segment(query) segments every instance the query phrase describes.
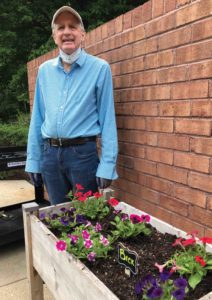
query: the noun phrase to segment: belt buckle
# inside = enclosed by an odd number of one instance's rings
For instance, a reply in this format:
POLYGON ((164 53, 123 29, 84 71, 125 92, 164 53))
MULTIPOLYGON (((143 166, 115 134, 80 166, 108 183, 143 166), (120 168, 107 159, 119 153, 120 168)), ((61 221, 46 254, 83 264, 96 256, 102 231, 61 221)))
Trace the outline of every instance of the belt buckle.
POLYGON ((59 142, 59 146, 62 147, 63 143, 62 145, 62 141, 60 137, 58 140, 59 142))

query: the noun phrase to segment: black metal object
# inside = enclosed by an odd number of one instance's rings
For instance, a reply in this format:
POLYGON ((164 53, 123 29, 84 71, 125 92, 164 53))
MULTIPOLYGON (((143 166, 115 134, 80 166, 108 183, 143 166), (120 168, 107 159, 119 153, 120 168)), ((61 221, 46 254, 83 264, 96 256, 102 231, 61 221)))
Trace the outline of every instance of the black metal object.
MULTIPOLYGON (((22 203, 18 204, 0 208, 0 246, 8 243, 14 241, 24 238, 23 223, 22 210, 22 203)), ((19 146, 15 147, 0 147, 0 171, 7 171, 11 170, 24 168, 26 163, 26 146, 19 146)), ((29 202, 35 201, 41 206, 48 206, 50 203, 44 200, 44 190, 43 186, 39 187, 35 187, 35 199, 29 199, 29 202)), ((1 202, 1 195, 0 197, 0 204, 1 202)))

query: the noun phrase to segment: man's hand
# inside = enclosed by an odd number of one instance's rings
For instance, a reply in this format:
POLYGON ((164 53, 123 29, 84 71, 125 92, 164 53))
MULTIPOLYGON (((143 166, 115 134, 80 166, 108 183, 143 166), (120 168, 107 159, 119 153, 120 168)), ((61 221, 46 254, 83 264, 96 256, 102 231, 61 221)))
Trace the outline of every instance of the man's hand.
POLYGON ((38 187, 43 185, 43 181, 42 177, 40 173, 28 173, 31 181, 34 186, 38 187))
POLYGON ((96 177, 97 184, 100 189, 104 189, 111 185, 112 181, 112 180, 99 177, 96 177))

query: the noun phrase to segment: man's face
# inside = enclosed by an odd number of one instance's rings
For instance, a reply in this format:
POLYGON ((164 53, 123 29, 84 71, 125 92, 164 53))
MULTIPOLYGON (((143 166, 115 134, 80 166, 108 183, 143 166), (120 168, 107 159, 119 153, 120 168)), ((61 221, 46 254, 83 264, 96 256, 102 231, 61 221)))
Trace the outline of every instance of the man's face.
POLYGON ((63 12, 58 16, 56 20, 55 25, 53 32, 53 38, 55 43, 61 50, 67 54, 71 54, 79 48, 83 39, 84 39, 85 33, 81 27, 81 26, 75 16, 68 12, 63 12))

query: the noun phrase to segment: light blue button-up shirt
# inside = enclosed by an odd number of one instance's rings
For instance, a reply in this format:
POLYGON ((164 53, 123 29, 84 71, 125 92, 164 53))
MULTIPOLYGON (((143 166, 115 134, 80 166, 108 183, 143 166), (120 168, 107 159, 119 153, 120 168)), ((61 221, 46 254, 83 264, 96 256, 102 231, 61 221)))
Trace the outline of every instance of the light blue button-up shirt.
POLYGON ((95 176, 110 179, 117 179, 116 166, 116 162, 118 150, 117 141, 117 133, 115 117, 112 80, 110 68, 108 63, 101 59, 88 54, 82 49, 80 56, 72 66, 70 72, 65 72, 59 57, 45 62, 39 68, 36 84, 34 102, 28 138, 26 172, 41 173, 40 163, 42 159, 43 145, 43 139, 50 138, 69 138, 93 136, 101 135, 101 159, 95 176))

